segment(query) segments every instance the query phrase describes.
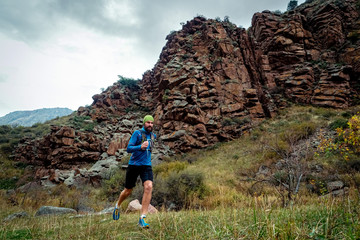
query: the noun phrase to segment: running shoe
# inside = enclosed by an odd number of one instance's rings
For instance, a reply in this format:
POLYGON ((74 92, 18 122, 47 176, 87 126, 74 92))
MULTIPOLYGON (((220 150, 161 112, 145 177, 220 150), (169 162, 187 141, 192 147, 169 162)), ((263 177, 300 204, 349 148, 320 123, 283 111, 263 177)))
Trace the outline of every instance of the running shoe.
POLYGON ((149 228, 149 225, 146 221, 146 217, 140 217, 139 222, 139 226, 142 228, 149 228))
POLYGON ((120 212, 118 206, 115 206, 113 213, 113 218, 114 220, 118 220, 120 216, 120 212))

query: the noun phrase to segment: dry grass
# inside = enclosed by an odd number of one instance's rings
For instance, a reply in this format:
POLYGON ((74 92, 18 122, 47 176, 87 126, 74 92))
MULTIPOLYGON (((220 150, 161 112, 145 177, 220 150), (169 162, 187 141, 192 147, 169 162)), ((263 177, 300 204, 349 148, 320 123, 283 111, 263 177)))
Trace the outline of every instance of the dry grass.
MULTIPOLYGON (((315 158, 311 157, 305 161, 321 164, 327 173, 335 173, 350 186, 350 195, 337 199, 322 197, 308 191, 303 183, 296 199, 286 208, 281 207, 281 201, 273 185, 263 183, 262 195, 250 194, 249 190, 254 182, 255 173, 261 165, 270 166, 280 159, 278 155, 263 146, 281 139, 285 144, 281 147, 284 151, 288 151, 292 131, 306 138, 314 132, 313 128, 326 127, 339 116, 347 116, 345 111, 309 107, 296 106, 283 111, 274 119, 264 121, 251 132, 234 141, 219 144, 209 149, 189 153, 182 157, 178 156, 176 162, 165 163, 157 168, 159 177, 171 176, 172 172, 200 172, 208 189, 207 193, 200 199, 195 197, 191 199, 190 210, 175 212, 167 212, 163 211, 158 214, 149 216, 150 229, 145 231, 137 228, 138 214, 122 214, 120 221, 113 221, 110 215, 102 216, 91 216, 71 219, 66 216, 21 219, 1 224, 0 231, 0 239, 360 239, 360 230, 359 193, 353 186, 360 185, 360 174, 340 173, 335 164, 338 160, 337 156, 315 158)), ((38 205, 49 205, 73 207, 82 193, 59 187, 58 191, 64 195, 61 201, 58 194, 48 195, 40 191, 37 198, 26 196, 22 204, 11 206, 3 190, 0 200, 1 218, 15 212, 26 210, 33 216, 38 205)), ((88 192, 89 205, 99 210, 107 204, 105 196, 101 196, 103 192, 99 189, 88 192)), ((18 195, 19 202, 23 195, 18 195)), ((351 112, 356 108, 345 110, 351 112)))

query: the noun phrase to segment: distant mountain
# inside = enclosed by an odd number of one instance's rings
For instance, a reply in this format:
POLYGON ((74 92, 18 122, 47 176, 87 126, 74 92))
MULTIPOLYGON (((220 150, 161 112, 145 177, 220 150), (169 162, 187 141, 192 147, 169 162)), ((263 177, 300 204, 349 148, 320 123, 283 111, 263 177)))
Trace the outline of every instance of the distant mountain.
POLYGON ((0 125, 25 126, 31 126, 36 123, 43 123, 54 118, 69 115, 74 111, 68 108, 42 108, 44 109, 40 109, 29 111, 18 111, 12 112, 2 117, 0 117, 0 125))

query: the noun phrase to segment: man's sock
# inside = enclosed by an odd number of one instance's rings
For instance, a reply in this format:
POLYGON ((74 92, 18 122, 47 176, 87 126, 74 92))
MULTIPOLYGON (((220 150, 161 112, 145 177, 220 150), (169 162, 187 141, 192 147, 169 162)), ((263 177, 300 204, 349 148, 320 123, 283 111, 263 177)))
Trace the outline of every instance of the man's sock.
POLYGON ((115 208, 118 208, 118 202, 116 202, 115 208))
POLYGON ((146 218, 146 215, 144 214, 142 214, 140 218, 146 218))

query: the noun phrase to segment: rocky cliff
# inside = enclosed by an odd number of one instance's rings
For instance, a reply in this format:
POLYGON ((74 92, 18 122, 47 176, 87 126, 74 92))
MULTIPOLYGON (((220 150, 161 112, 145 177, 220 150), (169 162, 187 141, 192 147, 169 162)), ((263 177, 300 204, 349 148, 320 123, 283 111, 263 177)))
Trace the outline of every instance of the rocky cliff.
MULTIPOLYGON (((268 117, 274 116, 279 109, 285 107, 291 102, 327 107, 345 108, 357 102, 359 94, 360 53, 359 4, 356 0, 336 0, 322 1, 309 1, 288 12, 281 14, 266 11, 253 15, 252 26, 247 30, 240 28, 228 21, 220 21, 197 17, 183 25, 182 30, 167 35, 167 42, 162 51, 158 61, 152 70, 144 73, 143 78, 136 86, 128 86, 118 82, 100 94, 93 96, 94 101, 90 107, 82 107, 78 109, 79 116, 90 116, 93 122, 97 123, 92 132, 84 132, 67 127, 55 127, 45 139, 26 141, 17 148, 15 159, 31 163, 40 167, 41 171, 54 168, 67 169, 105 159, 111 156, 118 161, 125 155, 124 149, 132 131, 141 126, 141 119, 145 113, 151 113, 155 116, 156 130, 159 136, 157 159, 170 152, 185 152, 195 148, 203 148, 220 141, 230 140, 239 136, 254 124, 268 117)), ((45 171, 39 177, 47 176, 45 171)))

